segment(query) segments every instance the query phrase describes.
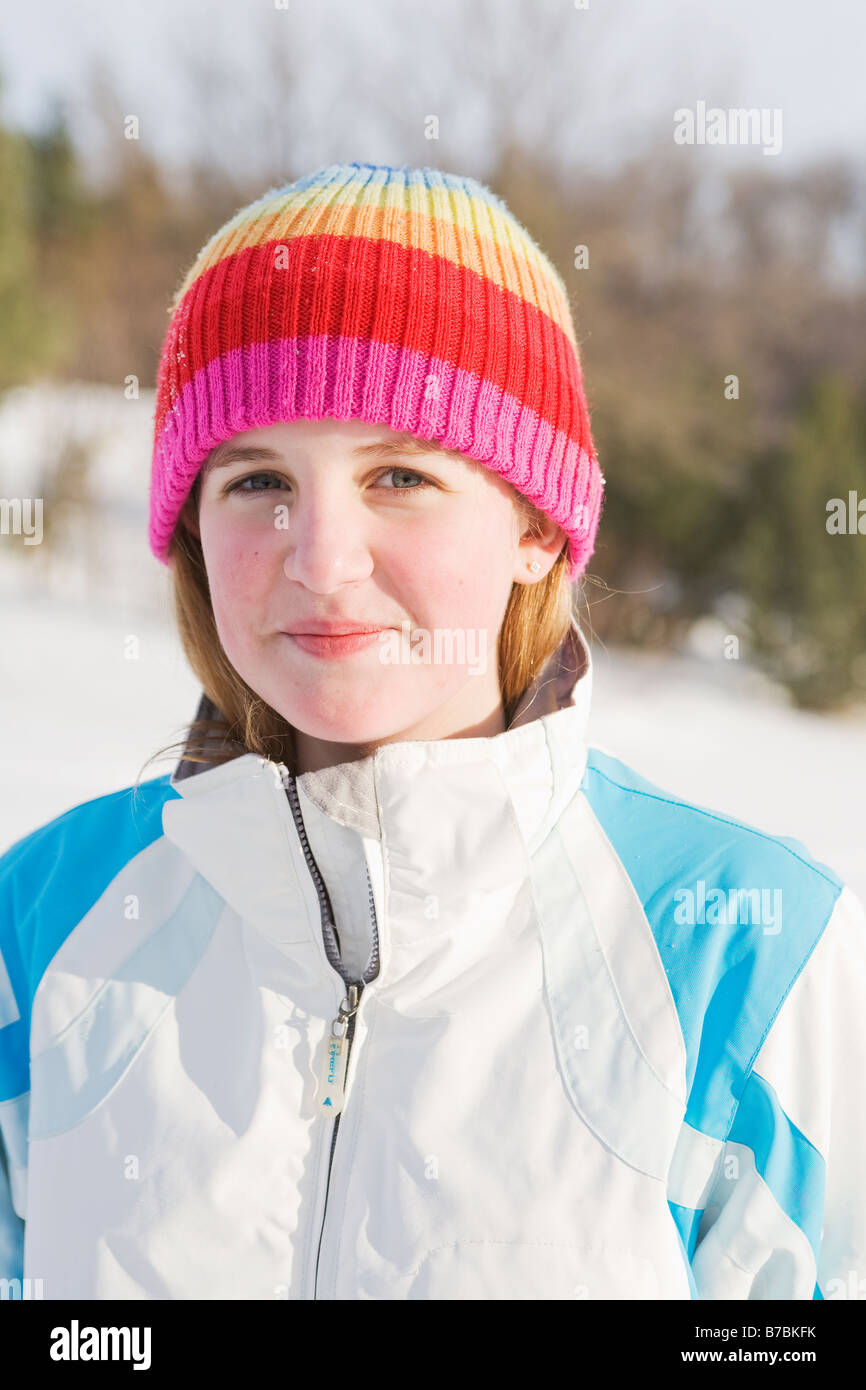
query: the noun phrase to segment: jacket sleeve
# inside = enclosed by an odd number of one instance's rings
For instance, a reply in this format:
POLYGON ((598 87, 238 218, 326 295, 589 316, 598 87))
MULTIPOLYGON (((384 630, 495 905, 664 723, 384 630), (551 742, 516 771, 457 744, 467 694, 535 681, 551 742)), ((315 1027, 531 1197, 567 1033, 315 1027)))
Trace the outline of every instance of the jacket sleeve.
POLYGON ((754 1059, 725 1143, 721 1145, 698 1231, 691 1267, 700 1299, 866 1299, 866 915, 859 899, 847 886, 842 889, 825 928, 784 999, 754 1059))

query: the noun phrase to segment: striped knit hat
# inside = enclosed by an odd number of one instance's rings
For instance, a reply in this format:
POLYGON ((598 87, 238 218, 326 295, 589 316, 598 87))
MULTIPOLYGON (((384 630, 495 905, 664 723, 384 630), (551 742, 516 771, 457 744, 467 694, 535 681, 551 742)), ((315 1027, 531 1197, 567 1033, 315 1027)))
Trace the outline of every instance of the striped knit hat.
POLYGON ((168 564, 168 546, 184 502, 209 451, 239 432, 294 419, 356 419, 443 444, 492 469, 556 522, 569 537, 569 578, 579 577, 593 552, 604 483, 592 443, 576 336, 564 284, 548 259, 497 196, 474 179, 434 169, 336 163, 272 191, 235 214, 203 247, 176 294, 158 368, 149 539, 155 556, 168 564))

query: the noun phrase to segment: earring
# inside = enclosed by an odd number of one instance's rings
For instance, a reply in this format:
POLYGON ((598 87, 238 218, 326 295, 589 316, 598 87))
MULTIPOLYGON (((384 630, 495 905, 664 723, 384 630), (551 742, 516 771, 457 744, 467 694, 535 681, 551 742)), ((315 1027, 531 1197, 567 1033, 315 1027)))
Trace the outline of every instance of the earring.
POLYGON ((535 560, 529 563, 528 567, 533 573, 537 573, 541 569, 540 562, 535 560))

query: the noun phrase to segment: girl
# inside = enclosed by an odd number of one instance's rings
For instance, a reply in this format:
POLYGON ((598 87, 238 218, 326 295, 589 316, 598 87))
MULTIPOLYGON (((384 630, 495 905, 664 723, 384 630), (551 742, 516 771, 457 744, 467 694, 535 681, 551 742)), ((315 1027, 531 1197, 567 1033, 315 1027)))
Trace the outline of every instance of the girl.
POLYGON ((866 1205, 863 1200, 866 921, 853 893, 803 847, 670 795, 585 739, 592 669, 573 599, 593 548, 603 494, 566 290, 550 262, 500 200, 474 180, 432 170, 336 164, 267 194, 239 212, 205 245, 175 296, 158 375, 149 541, 172 572, 180 634, 205 694, 176 771, 78 806, 20 841, 1 859, 0 1273, 49 1299, 813 1299, 866 1294, 866 1205))

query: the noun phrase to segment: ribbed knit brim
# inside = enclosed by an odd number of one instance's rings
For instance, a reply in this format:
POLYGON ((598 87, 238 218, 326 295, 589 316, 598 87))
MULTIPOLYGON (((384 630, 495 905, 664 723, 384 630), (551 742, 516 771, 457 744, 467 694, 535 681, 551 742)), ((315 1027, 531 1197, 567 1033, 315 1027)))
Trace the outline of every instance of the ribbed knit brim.
POLYGON ((356 419, 443 444, 492 469, 561 526, 569 540, 569 576, 576 579, 592 555, 604 484, 593 446, 576 337, 564 284, 552 264, 499 198, 474 179, 436 170, 336 163, 268 193, 236 214, 203 247, 173 299, 157 377, 149 536, 153 553, 164 562, 179 513, 204 459, 216 445, 245 430, 297 419, 356 419))

